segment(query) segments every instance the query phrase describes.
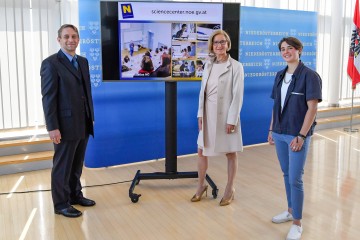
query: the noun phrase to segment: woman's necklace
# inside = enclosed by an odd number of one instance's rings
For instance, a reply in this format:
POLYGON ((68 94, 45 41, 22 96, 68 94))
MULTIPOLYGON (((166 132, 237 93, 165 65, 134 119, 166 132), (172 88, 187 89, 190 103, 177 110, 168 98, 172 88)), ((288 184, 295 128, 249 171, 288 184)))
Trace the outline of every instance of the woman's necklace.
POLYGON ((290 65, 283 79, 283 81, 285 84, 289 84, 292 80, 292 77, 293 73, 296 69, 299 63, 297 61, 296 66, 292 66, 290 69, 290 65), (286 79, 288 76, 288 81, 286 81, 286 79))
POLYGON ((285 76, 283 80, 285 84, 289 84, 290 83, 292 79, 290 78, 287 82, 285 78, 285 76))
POLYGON ((226 56, 225 58, 221 59, 216 58, 215 63, 223 63, 227 61, 228 59, 226 56))
POLYGON ((285 84, 289 84, 292 80, 292 74, 285 74, 284 79, 283 77, 283 81, 285 84), (286 77, 289 76, 288 81, 286 81, 286 77))

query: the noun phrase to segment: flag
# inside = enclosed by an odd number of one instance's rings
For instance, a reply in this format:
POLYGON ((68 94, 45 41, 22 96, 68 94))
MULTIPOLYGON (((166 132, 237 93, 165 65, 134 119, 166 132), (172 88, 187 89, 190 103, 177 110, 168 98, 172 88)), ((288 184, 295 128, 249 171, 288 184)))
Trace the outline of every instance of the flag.
POLYGON ((349 55, 347 70, 347 72, 349 76, 352 80, 352 86, 354 90, 356 86, 356 84, 360 82, 360 19, 359 4, 359 0, 356 0, 353 22, 351 39, 349 55))

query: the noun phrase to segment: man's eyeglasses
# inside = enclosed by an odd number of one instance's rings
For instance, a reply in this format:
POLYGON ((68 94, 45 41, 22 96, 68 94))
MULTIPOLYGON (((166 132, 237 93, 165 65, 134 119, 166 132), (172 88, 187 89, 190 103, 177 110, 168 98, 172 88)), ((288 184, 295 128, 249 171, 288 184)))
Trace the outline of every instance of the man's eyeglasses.
POLYGON ((220 41, 214 41, 213 44, 215 46, 219 45, 219 44, 223 46, 228 42, 226 40, 222 40, 220 41))

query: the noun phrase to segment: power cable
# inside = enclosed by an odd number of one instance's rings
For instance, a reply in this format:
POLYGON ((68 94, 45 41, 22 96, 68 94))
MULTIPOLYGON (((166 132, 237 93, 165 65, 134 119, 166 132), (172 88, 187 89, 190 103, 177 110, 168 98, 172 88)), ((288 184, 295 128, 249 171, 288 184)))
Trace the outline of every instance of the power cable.
MULTIPOLYGON (((32 193, 41 192, 47 192, 52 190, 50 189, 39 189, 39 190, 21 191, 10 192, 6 192, 0 193, 0 197, 1 195, 16 194, 32 193)), ((101 184, 85 186, 81 187, 84 188, 99 187, 104 186, 120 184, 131 182, 133 181, 131 180, 124 180, 126 181, 122 181, 110 183, 101 184)))

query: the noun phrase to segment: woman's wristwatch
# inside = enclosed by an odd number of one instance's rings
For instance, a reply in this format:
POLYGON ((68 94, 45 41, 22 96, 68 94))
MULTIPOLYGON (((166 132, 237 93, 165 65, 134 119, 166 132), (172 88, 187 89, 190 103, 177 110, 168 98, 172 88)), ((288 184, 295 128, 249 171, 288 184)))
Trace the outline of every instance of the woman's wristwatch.
POLYGON ((302 139, 304 142, 306 140, 306 136, 300 133, 299 133, 297 137, 303 138, 302 139))

